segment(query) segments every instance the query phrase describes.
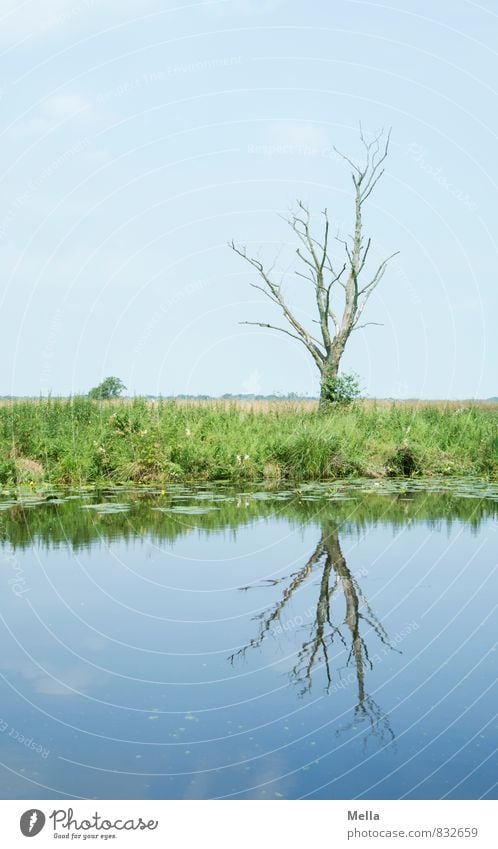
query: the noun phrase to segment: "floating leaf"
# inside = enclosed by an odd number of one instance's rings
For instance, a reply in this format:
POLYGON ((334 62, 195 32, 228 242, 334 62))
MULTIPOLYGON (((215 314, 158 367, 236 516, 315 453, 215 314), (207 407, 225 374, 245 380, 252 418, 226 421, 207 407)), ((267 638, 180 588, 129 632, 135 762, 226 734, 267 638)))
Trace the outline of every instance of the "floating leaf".
POLYGON ((175 507, 165 508, 157 507, 152 509, 158 512, 169 513, 184 515, 201 515, 206 514, 220 509, 216 507, 207 507, 187 506, 184 507, 175 507))

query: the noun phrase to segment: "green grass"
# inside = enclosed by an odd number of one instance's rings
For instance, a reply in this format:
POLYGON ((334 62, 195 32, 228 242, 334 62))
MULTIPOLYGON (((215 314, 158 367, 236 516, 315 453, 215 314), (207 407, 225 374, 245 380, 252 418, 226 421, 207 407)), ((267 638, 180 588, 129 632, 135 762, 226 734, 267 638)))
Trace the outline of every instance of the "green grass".
POLYGON ((287 405, 261 408, 216 404, 178 404, 171 400, 152 404, 142 399, 114 404, 76 397, 69 400, 18 401, 0 407, 0 483, 4 485, 44 481, 59 484, 164 482, 174 480, 313 480, 370 476, 425 475, 498 477, 498 410, 479 405, 410 407, 394 404, 390 406, 361 403, 325 414, 287 405))

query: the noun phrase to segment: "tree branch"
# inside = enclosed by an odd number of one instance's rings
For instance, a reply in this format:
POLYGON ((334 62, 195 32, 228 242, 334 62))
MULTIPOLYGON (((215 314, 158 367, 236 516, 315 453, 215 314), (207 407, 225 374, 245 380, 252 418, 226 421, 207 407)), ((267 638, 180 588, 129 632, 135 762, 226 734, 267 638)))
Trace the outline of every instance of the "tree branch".
POLYGON ((383 129, 368 140, 360 123, 359 133, 363 154, 358 162, 334 147, 335 151, 349 166, 354 187, 354 231, 344 239, 337 233, 335 240, 343 246, 345 257, 341 270, 336 274, 339 263, 333 255, 330 244, 330 224, 327 209, 323 209, 323 228, 317 239, 313 233, 312 217, 308 208, 302 200, 297 200, 295 209, 285 219, 297 239, 296 255, 302 264, 294 273, 313 285, 316 305, 313 323, 319 325, 322 339, 318 339, 300 322, 289 306, 282 290, 286 272, 282 273, 279 286, 275 281, 273 273, 274 266, 266 267, 260 259, 248 255, 246 248, 231 242, 231 248, 259 274, 260 282, 250 284, 262 292, 279 307, 289 325, 289 329, 268 323, 244 321, 240 323, 276 330, 302 342, 313 358, 320 372, 322 384, 326 376, 337 374, 341 358, 352 331, 380 323, 370 322, 359 324, 359 320, 372 293, 381 281, 389 262, 398 252, 392 254, 380 263, 372 275, 369 270, 372 240, 364 234, 363 207, 384 174, 384 164, 389 152, 390 130, 386 134, 383 129))
POLYGON ((358 291, 358 295, 362 295, 369 290, 371 290, 377 286, 385 271, 388 263, 388 262, 401 252, 396 251, 384 260, 379 266, 372 280, 366 285, 358 291))
MULTIPOLYGON (((268 329, 272 329, 284 333, 292 338, 297 340, 303 343, 309 349, 307 342, 298 334, 294 334, 284 328, 279 327, 268 323, 263 322, 249 321, 242 321, 238 324, 245 325, 250 325, 263 327, 268 329)), ((319 355, 321 359, 320 362, 323 360, 323 354, 319 351, 319 355)), ((308 334, 310 339, 314 339, 315 338, 308 334)), ((314 340, 318 343, 319 345, 318 340, 314 340)))
POLYGON ((370 326, 374 325, 375 326, 384 326, 383 324, 379 322, 370 321, 360 325, 358 325, 352 328, 352 331, 357 330, 370 326))
POLYGON ((325 356, 318 346, 320 343, 312 337, 300 322, 296 318, 290 310, 285 301, 281 293, 280 287, 273 282, 260 261, 248 255, 246 248, 241 248, 237 247, 233 239, 229 246, 253 267, 258 271, 272 295, 275 302, 279 305, 287 319, 298 335, 297 337, 304 343, 315 361, 319 369, 321 370, 325 356))

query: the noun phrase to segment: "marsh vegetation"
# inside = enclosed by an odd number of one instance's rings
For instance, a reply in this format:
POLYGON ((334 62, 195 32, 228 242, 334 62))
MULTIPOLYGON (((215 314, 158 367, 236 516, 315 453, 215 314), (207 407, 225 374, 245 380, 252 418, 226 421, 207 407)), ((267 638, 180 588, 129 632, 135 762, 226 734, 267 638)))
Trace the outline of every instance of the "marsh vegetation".
POLYGON ((380 404, 360 402, 321 415, 311 404, 246 404, 153 402, 137 399, 131 401, 99 402, 79 397, 66 400, 15 401, 0 407, 0 483, 6 488, 21 484, 55 483, 59 484, 110 483, 162 483, 194 480, 265 481, 271 486, 283 480, 323 480, 327 479, 473 475, 496 480, 498 472, 498 412, 494 407, 481 406, 380 404))

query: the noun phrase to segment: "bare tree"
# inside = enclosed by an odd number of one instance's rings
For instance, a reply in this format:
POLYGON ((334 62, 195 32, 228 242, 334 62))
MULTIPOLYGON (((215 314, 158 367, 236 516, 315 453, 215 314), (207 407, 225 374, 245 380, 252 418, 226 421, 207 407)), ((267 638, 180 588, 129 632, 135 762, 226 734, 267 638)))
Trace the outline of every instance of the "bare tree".
POLYGON ((354 190, 354 232, 345 239, 336 236, 333 241, 341 246, 342 260, 338 260, 333 254, 330 236, 330 222, 327 210, 323 211, 323 230, 319 240, 313 235, 310 212, 302 201, 297 201, 297 208, 286 221, 301 244, 296 251, 302 267, 294 273, 312 283, 317 311, 318 338, 299 321, 289 307, 282 290, 282 282, 276 283, 274 276, 274 266, 267 269, 259 259, 249 255, 246 248, 231 242, 230 247, 257 271, 261 282, 250 284, 265 294, 283 313, 290 328, 276 326, 266 322, 245 321, 240 323, 260 326, 281 332, 303 343, 311 355, 320 373, 320 401, 322 405, 332 399, 334 385, 338 374, 340 362, 348 340, 353 331, 377 322, 359 323, 368 300, 382 278, 389 262, 398 252, 393 253, 372 269, 368 262, 372 239, 364 237, 363 207, 384 173, 384 164, 389 152, 390 134, 383 131, 368 142, 360 126, 360 138, 364 151, 364 158, 361 165, 336 149, 337 154, 350 166, 354 190))

